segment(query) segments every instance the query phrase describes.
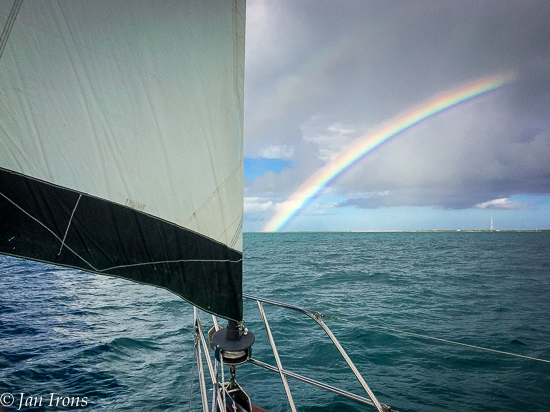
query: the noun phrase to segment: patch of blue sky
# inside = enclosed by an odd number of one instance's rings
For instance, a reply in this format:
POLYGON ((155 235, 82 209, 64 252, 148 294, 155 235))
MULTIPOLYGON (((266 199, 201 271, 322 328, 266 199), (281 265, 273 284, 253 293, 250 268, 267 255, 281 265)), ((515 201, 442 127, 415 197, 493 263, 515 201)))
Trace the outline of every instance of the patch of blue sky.
POLYGON ((544 208, 550 208, 550 195, 540 195, 520 194, 510 196, 509 200, 517 202, 522 205, 529 209, 534 209, 539 207, 544 208))
POLYGON ((264 158, 264 157, 253 158, 245 157, 244 160, 244 172, 246 180, 255 180, 259 176, 261 176, 268 171, 272 171, 276 173, 280 173, 285 167, 292 168, 292 161, 283 159, 264 158))

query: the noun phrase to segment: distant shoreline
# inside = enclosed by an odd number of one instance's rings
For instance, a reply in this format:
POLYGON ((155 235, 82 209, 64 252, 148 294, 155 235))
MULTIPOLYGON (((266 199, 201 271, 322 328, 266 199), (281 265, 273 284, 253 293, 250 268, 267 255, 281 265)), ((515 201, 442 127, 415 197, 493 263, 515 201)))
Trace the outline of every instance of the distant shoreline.
POLYGON ((443 232, 441 233, 462 232, 472 233, 485 232, 548 232, 550 229, 492 229, 494 230, 488 229, 430 229, 428 230, 351 230, 317 231, 284 231, 272 232, 250 231, 244 231, 244 233, 436 233, 443 232))
POLYGON ((438 230, 422 230, 410 231, 413 232, 537 232, 550 231, 550 229, 496 229, 490 230, 492 229, 466 229, 446 230, 442 230, 436 229, 438 230))

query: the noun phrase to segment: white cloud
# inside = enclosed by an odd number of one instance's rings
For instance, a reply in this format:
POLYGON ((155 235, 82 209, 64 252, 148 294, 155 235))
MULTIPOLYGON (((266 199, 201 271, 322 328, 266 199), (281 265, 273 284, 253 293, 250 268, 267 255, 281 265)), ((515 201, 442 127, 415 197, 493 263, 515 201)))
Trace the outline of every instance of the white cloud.
POLYGON ((526 209, 527 206, 518 202, 512 201, 507 198, 499 198, 501 199, 496 199, 475 205, 474 207, 478 209, 496 209, 513 210, 517 210, 526 209))
POLYGON ((257 197, 244 197, 244 213, 253 213, 269 211, 273 209, 274 203, 271 201, 265 201, 264 199, 257 197))
POLYGON ((304 141, 313 142, 319 146, 319 157, 321 160, 328 161, 333 159, 341 152, 343 147, 349 145, 358 134, 358 129, 338 123, 335 123, 328 126, 321 125, 322 119, 318 116, 313 116, 310 120, 301 126, 304 141))
POLYGON ((314 207, 319 210, 326 210, 335 208, 341 205, 340 204, 339 202, 331 202, 329 203, 315 204, 314 207))
POLYGON ((272 145, 260 151, 259 155, 262 157, 272 159, 288 159, 293 158, 294 154, 294 147, 290 145, 286 145, 276 146, 272 145))

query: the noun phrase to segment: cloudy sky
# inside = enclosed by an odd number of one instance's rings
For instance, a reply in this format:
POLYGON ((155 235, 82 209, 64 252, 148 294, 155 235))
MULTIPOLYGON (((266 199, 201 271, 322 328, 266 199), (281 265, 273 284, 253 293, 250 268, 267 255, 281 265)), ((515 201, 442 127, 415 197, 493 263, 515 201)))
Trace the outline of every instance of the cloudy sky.
POLYGON ((436 97, 491 76, 512 76, 513 81, 424 120, 377 147, 335 179, 283 226, 281 230, 407 230, 430 229, 489 229, 492 216, 495 229, 550 229, 550 23, 550 2, 546 0, 476 0, 468 1, 394 0, 390 1, 360 0, 247 0, 247 20, 245 94, 245 231, 262 231, 294 192, 315 173, 333 162, 345 148, 397 117, 436 97))

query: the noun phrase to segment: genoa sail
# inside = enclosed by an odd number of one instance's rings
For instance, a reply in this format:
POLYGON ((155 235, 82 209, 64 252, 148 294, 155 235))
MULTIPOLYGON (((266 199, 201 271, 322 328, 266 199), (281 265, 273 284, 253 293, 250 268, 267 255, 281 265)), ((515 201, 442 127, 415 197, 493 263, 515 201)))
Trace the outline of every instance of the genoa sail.
POLYGON ((0 24, 4 46, 0 59, 0 253, 123 278, 168 289, 207 312, 238 321, 242 318, 243 124, 244 41, 245 19, 245 0, 198 0, 174 1, 110 0, 24 1, 0 0, 0 24))

